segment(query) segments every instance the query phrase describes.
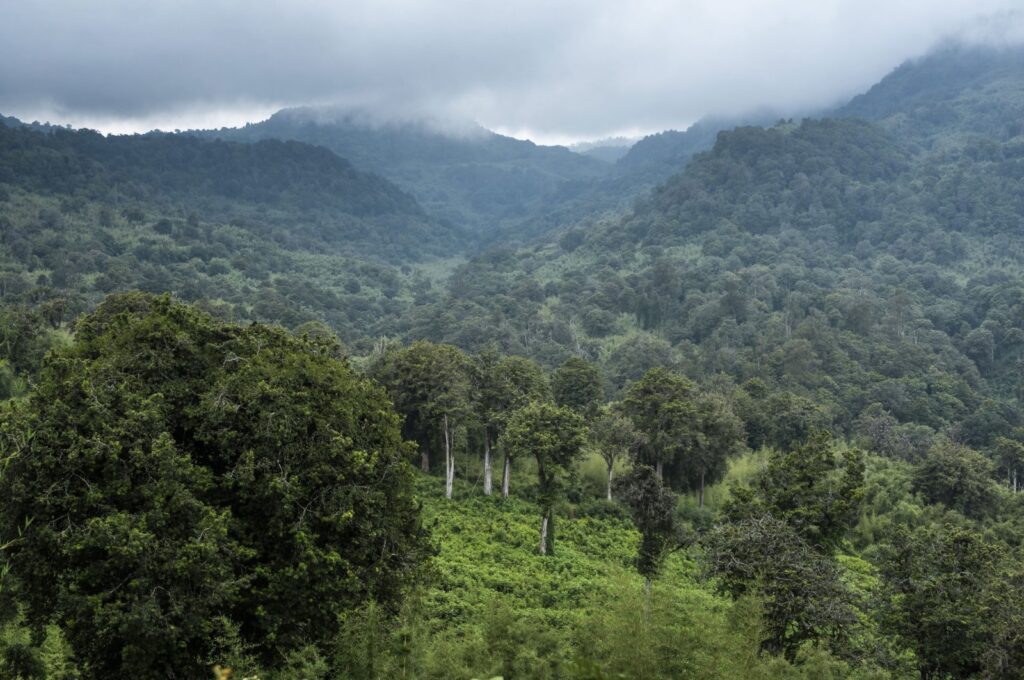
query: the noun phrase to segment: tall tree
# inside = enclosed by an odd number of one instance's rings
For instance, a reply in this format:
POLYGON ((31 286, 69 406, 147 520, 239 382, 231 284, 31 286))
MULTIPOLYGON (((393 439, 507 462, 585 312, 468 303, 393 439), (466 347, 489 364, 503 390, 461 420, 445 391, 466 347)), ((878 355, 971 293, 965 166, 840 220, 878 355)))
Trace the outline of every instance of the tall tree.
POLYGON ((637 556, 637 568, 649 587, 651 581, 657 574, 665 556, 672 547, 679 544, 679 536, 675 520, 676 497, 662 482, 650 466, 640 464, 615 482, 617 496, 629 509, 633 520, 642 537, 637 556))
POLYGON ((604 397, 603 380, 600 372, 596 366, 582 358, 574 356, 568 359, 554 371, 551 380, 551 387, 555 401, 558 405, 570 408, 580 413, 589 413, 601 403, 604 397))
POLYGON ((446 498, 452 498, 455 473, 455 440, 458 429, 465 426, 473 414, 469 360, 461 350, 451 345, 418 341, 408 347, 385 354, 373 371, 374 376, 385 386, 395 405, 396 410, 405 416, 406 434, 419 442, 421 456, 421 469, 430 471, 430 451, 439 441, 445 457, 446 498))
POLYGON ((589 436, 591 444, 606 464, 607 479, 606 496, 608 501, 612 500, 613 475, 616 463, 635 453, 644 441, 643 435, 637 431, 632 422, 622 414, 619 405, 605 405, 590 425, 589 436))
MULTIPOLYGON (((540 366, 531 360, 516 356, 502 356, 492 349, 486 349, 474 358, 472 369, 473 385, 476 395, 476 406, 481 428, 484 448, 484 471, 483 486, 485 495, 492 495, 492 462, 494 446, 500 436, 511 413, 533 400, 546 400, 550 395, 550 389, 540 366)), ((508 498, 511 471, 511 457, 505 454, 502 478, 502 496, 508 498)))
POLYGON ((726 472, 728 460, 739 450, 745 438, 743 423, 735 414, 725 399, 715 394, 704 394, 697 399, 695 405, 697 426, 692 446, 683 457, 682 464, 688 469, 692 487, 698 490, 700 508, 704 505, 705 483, 719 481, 726 472))
POLYGON ((664 479, 665 467, 674 463, 681 455, 692 447, 697 431, 697 413, 693 402, 696 387, 689 379, 663 368, 654 368, 645 373, 641 379, 630 385, 623 401, 623 409, 646 439, 639 451, 638 460, 655 468, 659 478, 664 479))
POLYGON ((553 553, 554 545, 553 510, 555 504, 564 493, 565 480, 574 473, 574 465, 580 460, 586 440, 586 429, 582 417, 570 409, 543 402, 533 402, 513 413, 501 438, 502 446, 513 456, 534 456, 537 463, 539 494, 539 501, 542 511, 539 550, 542 555, 553 553))
POLYGON ((1024 443, 1003 437, 998 437, 995 443, 995 451, 999 467, 1005 473, 1007 485, 1013 493, 1017 493, 1024 489, 1024 443))

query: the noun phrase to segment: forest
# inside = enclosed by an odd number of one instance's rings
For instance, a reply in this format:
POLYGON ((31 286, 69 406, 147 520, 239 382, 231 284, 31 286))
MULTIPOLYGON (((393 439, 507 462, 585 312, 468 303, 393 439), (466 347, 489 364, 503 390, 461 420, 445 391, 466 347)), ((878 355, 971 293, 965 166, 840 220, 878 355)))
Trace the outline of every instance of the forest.
POLYGON ((454 133, 425 126, 367 126, 358 120, 293 109, 245 128, 118 136, 0 119, 0 678, 33 678, 579 678, 1009 679, 1024 677, 1024 123, 1024 50, 951 47, 905 64, 849 103, 804 119, 706 119, 688 130, 648 136, 614 163, 475 130, 454 133))

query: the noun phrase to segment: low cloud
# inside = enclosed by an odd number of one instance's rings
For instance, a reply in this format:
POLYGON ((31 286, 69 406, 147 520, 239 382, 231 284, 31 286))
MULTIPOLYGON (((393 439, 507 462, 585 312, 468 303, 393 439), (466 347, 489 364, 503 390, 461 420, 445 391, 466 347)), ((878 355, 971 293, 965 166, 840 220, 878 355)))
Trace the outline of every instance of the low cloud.
POLYGON ((638 0, 628 3, 606 0, 446 0, 306 0, 243 2, 236 0, 95 0, 52 0, 46 3, 10 3, 0 18, 0 113, 119 131, 153 127, 166 129, 231 124, 261 118, 279 106, 334 104, 399 117, 426 115, 439 119, 472 119, 490 127, 539 138, 575 139, 683 126, 706 114, 731 115, 755 109, 798 111, 827 106, 866 88, 899 63, 953 37, 979 42, 1016 43, 1024 36, 1019 0, 730 0, 638 0))

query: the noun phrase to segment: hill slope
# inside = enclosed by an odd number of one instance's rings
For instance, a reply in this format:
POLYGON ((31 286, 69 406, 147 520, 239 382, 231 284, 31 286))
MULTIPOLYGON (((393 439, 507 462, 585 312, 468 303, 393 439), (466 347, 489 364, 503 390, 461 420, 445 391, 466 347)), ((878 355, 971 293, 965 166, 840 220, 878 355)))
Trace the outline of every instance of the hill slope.
POLYGON ((205 299, 233 318, 273 320, 292 326, 311 320, 327 321, 347 339, 384 333, 413 299, 413 289, 427 291, 430 281, 413 276, 413 267, 432 266, 464 248, 465 234, 426 215, 414 199, 383 178, 357 170, 331 152, 296 142, 267 141, 247 144, 164 135, 105 137, 93 132, 57 129, 48 133, 0 125, 0 301, 37 306, 47 300, 61 300, 53 324, 72 317, 110 292, 129 289, 174 293, 188 300, 205 299))
POLYGON ((606 163, 574 153, 562 147, 546 147, 500 135, 478 127, 446 132, 423 122, 379 123, 358 115, 329 109, 298 108, 280 111, 267 120, 240 128, 189 133, 235 140, 289 139, 315 144, 331 150, 359 167, 381 174, 413 194, 429 213, 491 236, 547 211, 551 205, 573 194, 577 185, 605 175, 609 168, 606 163))
POLYGON ((829 119, 767 129, 741 128, 720 134, 713 150, 700 156, 624 218, 580 226, 529 248, 481 256, 457 271, 439 308, 418 309, 407 334, 480 347, 495 341, 509 352, 531 355, 553 366, 574 353, 602 362, 613 394, 652 365, 674 365, 699 378, 722 373, 737 382, 756 379, 806 396, 829 410, 835 426, 849 432, 860 414, 875 402, 898 418, 983 446, 1021 426, 1019 365, 1024 345, 1024 176, 1020 146, 1010 143, 921 158, 880 127, 861 121, 829 119))
POLYGON ((1024 48, 993 48, 953 45, 902 65, 869 90, 838 110, 836 115, 860 117, 877 121, 887 128, 927 146, 956 143, 972 136, 982 136, 1001 141, 1024 133, 1024 48))

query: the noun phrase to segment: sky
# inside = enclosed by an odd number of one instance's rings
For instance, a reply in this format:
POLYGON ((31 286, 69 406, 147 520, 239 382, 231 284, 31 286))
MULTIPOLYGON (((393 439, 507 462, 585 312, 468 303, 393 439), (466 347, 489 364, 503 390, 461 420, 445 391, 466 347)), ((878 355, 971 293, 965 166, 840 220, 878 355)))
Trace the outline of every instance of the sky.
POLYGON ((358 108, 391 120, 420 117, 474 121, 500 132, 545 143, 561 143, 682 128, 705 115, 739 115, 756 110, 798 113, 829 106, 866 89, 907 58, 919 56, 943 41, 1020 42, 1024 35, 1024 0, 435 0, 49 0, 42 2, 0 0, 0 114, 112 132, 127 132, 232 126, 262 119, 283 106, 330 105, 358 108))

